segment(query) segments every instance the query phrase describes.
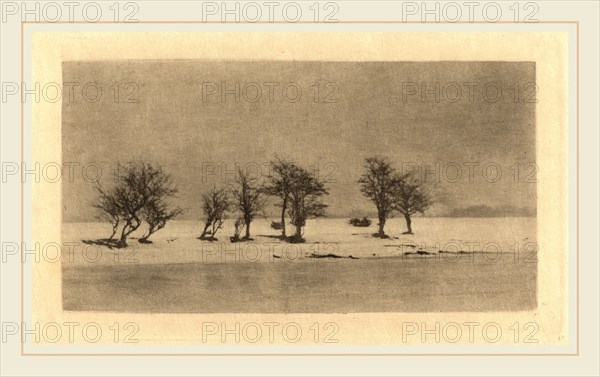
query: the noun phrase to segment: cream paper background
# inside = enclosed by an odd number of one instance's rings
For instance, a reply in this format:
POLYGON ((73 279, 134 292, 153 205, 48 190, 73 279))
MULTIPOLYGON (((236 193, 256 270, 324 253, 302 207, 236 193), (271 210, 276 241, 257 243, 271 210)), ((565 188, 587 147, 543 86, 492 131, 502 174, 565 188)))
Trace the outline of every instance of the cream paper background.
MULTIPOLYGON (((33 33, 32 82, 61 82, 61 62, 68 60, 170 59, 206 59, 362 61, 420 61, 443 60, 486 61, 535 61, 538 89, 536 115, 536 158, 539 166, 537 215, 538 219, 538 309, 530 312, 460 313, 251 314, 144 314, 97 312, 63 312, 61 306, 61 264, 42 262, 33 265, 32 320, 41 324, 75 322, 83 325, 89 322, 98 323, 105 332, 116 322, 122 327, 127 321, 139 325, 138 344, 153 344, 252 345, 246 342, 236 343, 234 337, 229 335, 224 343, 219 336, 209 337, 207 343, 199 343, 203 322, 223 323, 231 330, 237 322, 242 327, 253 322, 260 324, 271 322, 280 323, 278 329, 289 323, 297 323, 305 333, 295 345, 315 345, 312 334, 307 331, 316 321, 322 329, 327 322, 335 322, 339 328, 335 337, 339 342, 333 345, 393 345, 452 344, 445 342, 437 343, 434 336, 427 336, 425 343, 419 335, 409 337, 407 342, 402 341, 402 323, 414 322, 432 330, 439 322, 441 329, 453 323, 463 326, 467 322, 478 322, 473 344, 465 333, 456 344, 477 345, 508 345, 523 344, 525 324, 532 322, 539 326, 534 345, 568 345, 567 323, 568 219, 567 195, 567 89, 567 33, 557 33, 33 33), (497 343, 487 342, 480 329, 488 323, 496 324, 505 332, 497 343), (519 341, 515 341, 509 330, 516 322, 521 329, 519 341)), ((33 104, 32 160, 41 163, 61 163, 61 105, 41 101, 33 104)), ((42 181, 33 185, 33 212, 32 216, 33 242, 61 242, 61 185, 42 181)), ((291 344, 277 335, 273 344, 264 333, 256 345, 291 344)), ((59 344, 73 344, 64 336, 56 343, 49 343, 42 337, 40 345, 59 344)), ((112 336, 104 335, 98 344, 115 345, 112 336)), ((325 334, 321 329, 320 345, 325 334)))

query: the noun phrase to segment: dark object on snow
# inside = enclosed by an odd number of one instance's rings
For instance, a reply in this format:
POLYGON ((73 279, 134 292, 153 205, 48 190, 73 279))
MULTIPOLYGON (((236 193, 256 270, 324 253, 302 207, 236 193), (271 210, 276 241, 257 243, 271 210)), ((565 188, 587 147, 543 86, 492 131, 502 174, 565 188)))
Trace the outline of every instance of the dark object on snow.
POLYGON ((372 224, 371 220, 366 217, 361 218, 363 219, 355 218, 351 218, 348 223, 356 227, 368 227, 372 224))
POLYGON ((390 239, 390 236, 386 235, 387 234, 373 233, 372 236, 376 238, 386 239, 390 239))
POLYGON ((423 250, 419 250, 415 252, 404 252, 404 255, 433 255, 436 253, 428 252, 423 250))
POLYGON ((319 254, 314 253, 310 254, 310 257, 315 258, 344 258, 341 256, 330 253, 328 254, 319 254))
MULTIPOLYGON (((335 258, 333 259, 345 258, 345 257, 338 255, 330 253, 326 254, 319 254, 313 253, 308 256, 311 258, 335 258)), ((346 258, 353 259, 359 259, 358 257, 354 257, 351 255, 350 255, 346 258)))

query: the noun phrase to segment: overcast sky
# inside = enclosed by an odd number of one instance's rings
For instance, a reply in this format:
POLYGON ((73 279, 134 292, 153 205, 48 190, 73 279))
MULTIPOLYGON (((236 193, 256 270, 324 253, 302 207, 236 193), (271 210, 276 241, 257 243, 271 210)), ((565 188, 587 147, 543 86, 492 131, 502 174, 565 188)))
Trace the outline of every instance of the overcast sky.
MULTIPOLYGON (((63 82, 76 82, 73 100, 63 99, 63 162, 76 162, 82 166, 93 163, 103 167, 103 184, 110 185, 109 166, 141 159, 162 165, 173 177, 181 192, 174 203, 189 209, 185 216, 188 220, 201 218, 201 193, 215 185, 232 183, 232 175, 221 175, 218 167, 233 170, 236 164, 252 172, 268 175, 266 164, 276 155, 292 159, 310 169, 319 167, 320 177, 329 179, 328 215, 334 217, 372 213, 375 208, 360 194, 357 183, 365 158, 374 155, 387 156, 400 170, 413 164, 425 165, 432 171, 439 165, 438 176, 428 175, 439 202, 429 214, 443 214, 453 209, 483 204, 493 207, 536 207, 536 184, 531 182, 535 159, 535 103, 531 102, 535 79, 535 63, 476 62, 341 62, 104 61, 100 62, 67 62, 63 64, 63 82), (81 88, 92 81, 102 88, 102 96, 94 103, 95 89, 88 85, 87 101, 83 99, 81 88), (235 92, 236 81, 239 85, 239 99, 231 92, 222 97, 223 88, 235 92), (130 93, 134 103, 124 103, 130 93), (457 166, 461 167, 461 176, 457 178, 457 166), (502 176, 494 177, 499 166, 502 176)), ((91 184, 76 173, 73 182, 63 181, 63 221, 93 221, 95 215, 91 207, 95 194, 91 184)))

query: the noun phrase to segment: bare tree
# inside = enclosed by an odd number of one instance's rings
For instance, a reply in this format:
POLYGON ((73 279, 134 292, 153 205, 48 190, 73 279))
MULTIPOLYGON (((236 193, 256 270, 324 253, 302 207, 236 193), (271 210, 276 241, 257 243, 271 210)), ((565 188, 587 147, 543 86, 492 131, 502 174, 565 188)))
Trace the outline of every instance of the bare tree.
POLYGON ((378 214, 379 225, 378 233, 373 235, 382 238, 387 238, 384 231, 386 220, 392 216, 394 209, 395 191, 398 185, 399 179, 396 172, 387 159, 380 157, 372 157, 365 160, 365 171, 358 181, 362 194, 369 199, 375 204, 378 214))
POLYGON ((271 161, 271 170, 269 178, 269 182, 264 191, 270 195, 278 197, 281 201, 281 203, 276 204, 281 207, 281 230, 282 234, 281 236, 282 240, 286 240, 286 222, 285 220, 291 188, 292 180, 291 174, 293 163, 282 159, 278 157, 275 157, 275 161, 271 161))
POLYGON ((229 239, 233 242, 238 242, 241 240, 240 236, 245 226, 245 223, 243 218, 237 218, 234 224, 234 235, 229 239))
POLYGON ((394 197, 394 209, 404 215, 407 227, 407 231, 402 234, 413 234, 411 223, 411 216, 418 212, 422 214, 431 206, 431 196, 426 190, 422 181, 421 181, 416 178, 414 173, 408 173, 400 178, 396 185, 394 197))
POLYGON ((292 223, 296 228, 294 236, 288 239, 292 242, 303 242, 303 234, 302 230, 305 225, 307 219, 324 216, 324 211, 327 205, 322 202, 322 197, 329 194, 323 182, 318 180, 315 176, 303 168, 293 164, 288 167, 291 180, 289 195, 290 208, 288 212, 292 223))
POLYGON ((121 166, 116 174, 117 184, 112 190, 105 191, 98 187, 100 198, 95 207, 104 211, 105 215, 111 221, 115 234, 119 223, 123 224, 117 246, 122 247, 127 246, 127 237, 140 227, 142 220, 142 210, 150 203, 154 201, 159 203, 176 194, 178 190, 174 186, 170 175, 166 174, 161 167, 157 167, 143 161, 138 163, 131 163, 121 166))
POLYGON ((263 213, 264 207, 266 203, 264 196, 264 189, 259 183, 257 178, 251 176, 240 169, 238 169, 238 179, 235 186, 231 190, 234 201, 233 205, 238 209, 245 224, 245 235, 244 240, 250 240, 250 226, 252 221, 258 216, 263 213))
POLYGON ((164 228, 167 222, 168 221, 173 219, 184 211, 179 207, 171 209, 163 200, 154 200, 147 203, 145 207, 142 210, 143 219, 147 222, 149 226, 148 233, 138 240, 141 243, 152 243, 148 239, 151 235, 164 228))
POLYGON ((99 184, 95 188, 98 192, 99 196, 96 202, 93 206, 94 208, 98 209, 100 213, 98 217, 100 220, 107 221, 111 223, 112 229, 112 233, 108 239, 109 242, 113 241, 113 239, 118 229, 121 220, 121 216, 120 209, 116 201, 116 197, 114 192, 105 192, 99 184))
POLYGON ((216 234, 221 227, 226 217, 226 212, 230 210, 231 205, 227 191, 224 189, 213 188, 202 196, 203 204, 203 210, 205 217, 205 226, 199 239, 215 241, 216 239, 216 234))

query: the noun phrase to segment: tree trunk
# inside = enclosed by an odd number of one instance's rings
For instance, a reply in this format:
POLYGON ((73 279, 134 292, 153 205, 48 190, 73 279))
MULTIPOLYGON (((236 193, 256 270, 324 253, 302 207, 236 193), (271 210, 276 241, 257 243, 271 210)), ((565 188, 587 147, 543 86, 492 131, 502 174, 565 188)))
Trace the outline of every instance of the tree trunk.
POLYGON ((381 237, 385 236, 384 230, 385 222, 386 222, 385 218, 381 217, 379 219, 379 225, 378 236, 381 237))
POLYGON ((295 237, 296 241, 300 241, 302 238, 302 226, 296 226, 295 237))
POLYGON ((245 224, 246 228, 245 239, 248 240, 250 239, 250 226, 251 222, 249 221, 248 220, 245 224))
POLYGON ((211 238, 214 238, 216 233, 218 229, 217 223, 215 220, 212 224, 211 233, 211 238))
POLYGON ((119 247, 126 247, 127 245, 126 240, 128 235, 132 233, 136 230, 137 230, 141 223, 138 218, 134 218, 132 219, 127 221, 123 228, 123 229, 121 233, 120 239, 117 245, 119 247), (136 221, 135 225, 134 226, 133 221, 136 221))
POLYGON ((205 223, 205 226, 200 236, 200 238, 204 238, 206 236, 209 226, 210 228, 210 223, 205 223))
POLYGON ((282 203, 281 222, 282 240, 285 240, 286 238, 286 229, 285 218, 285 214, 287 207, 287 199, 284 199, 283 203, 282 203))
POLYGON ((126 235, 122 233, 120 238, 117 244, 118 247, 126 247, 127 245, 126 240, 127 236, 126 235))
POLYGON ((212 230, 211 239, 216 240, 216 234, 218 231, 218 230, 222 228, 223 220, 217 220, 213 222, 212 226, 212 230))
POLYGON ((131 227, 131 223, 129 220, 124 226, 121 233, 120 238, 117 244, 118 247, 125 247, 127 246, 126 239, 128 234, 127 232, 127 228, 130 227, 131 227))
POLYGON ((109 237, 109 241, 112 241, 114 237, 117 232, 119 223, 119 221, 117 221, 113 226, 113 230, 111 236, 109 237))
POLYGON ((413 234, 411 224, 411 220, 410 215, 406 215, 406 213, 404 216, 406 221, 407 227, 407 232, 406 230, 405 234, 413 234))
POLYGON ((147 235, 141 237, 138 241, 140 243, 150 243, 148 240, 151 235, 156 232, 159 228, 156 229, 152 227, 150 227, 147 235))

